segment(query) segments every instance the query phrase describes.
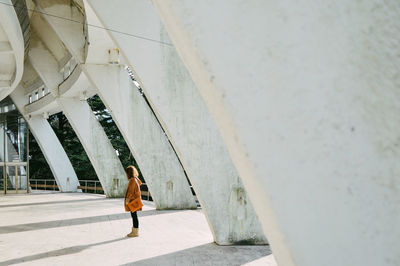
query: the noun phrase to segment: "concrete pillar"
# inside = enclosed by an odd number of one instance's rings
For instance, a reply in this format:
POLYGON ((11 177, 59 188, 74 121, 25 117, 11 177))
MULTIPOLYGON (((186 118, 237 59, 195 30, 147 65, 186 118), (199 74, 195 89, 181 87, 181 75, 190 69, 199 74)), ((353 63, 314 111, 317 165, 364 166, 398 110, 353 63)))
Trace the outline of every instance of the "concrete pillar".
MULTIPOLYGON (((109 197, 123 197, 125 192, 127 182, 124 170, 119 159, 116 154, 103 129, 92 112, 86 101, 82 101, 72 98, 61 98, 59 97, 55 99, 61 107, 81 142, 92 164, 101 183, 105 193, 109 197)), ((88 87, 90 83, 83 77, 79 77, 77 81, 68 79, 64 81, 62 76, 55 67, 48 67, 55 65, 57 62, 51 54, 38 38, 34 37, 31 50, 28 55, 33 67, 46 85, 54 94, 67 93, 70 89, 73 91, 78 91, 88 87), (64 87, 59 90, 59 86, 62 81, 64 87)), ((74 72, 80 70, 78 65, 74 72)), ((75 77, 74 73, 70 77, 75 77)))
MULTIPOLYGON (((189 187, 183 170, 172 148, 153 114, 143 98, 133 84, 123 66, 109 66, 110 53, 115 51, 115 45, 104 30, 94 27, 88 27, 88 33, 90 45, 85 56, 85 32, 82 32, 82 27, 70 21, 78 21, 85 22, 85 16, 79 11, 77 6, 70 5, 69 1, 58 1, 58 5, 48 5, 46 0, 37 0, 37 8, 46 13, 68 18, 71 20, 60 20, 53 16, 44 16, 46 20, 51 26, 70 52, 78 62, 82 63, 83 72, 87 75, 98 90, 100 96, 112 115, 131 151, 139 165, 156 205, 157 209, 176 209, 197 208, 196 203, 189 187), (112 69, 112 73, 106 72, 112 69)), ((90 25, 96 25, 98 21, 92 10, 86 9, 86 19, 90 25)))
POLYGON ((124 197, 127 184, 127 179, 121 163, 105 132, 90 108, 87 102, 74 98, 67 98, 61 97, 56 100, 60 105, 69 122, 76 133, 90 160, 102 185, 102 186, 107 197, 124 197))
POLYGON ((24 88, 19 85, 10 96, 17 108, 24 117, 29 126, 30 130, 34 136, 50 168, 58 186, 61 192, 76 192, 81 190, 77 188, 79 186, 79 182, 74 170, 66 153, 50 125, 47 120, 40 116, 36 116, 30 117, 25 114, 24 110, 25 106, 28 101, 26 95, 24 95, 24 88))
POLYGON ((196 1, 154 0, 171 38, 216 121, 257 211, 279 265, 331 266, 336 265, 398 265, 400 261, 398 243, 400 235, 399 219, 400 183, 400 149, 398 144, 400 121, 396 114, 400 111, 399 77, 399 53, 400 29, 399 2, 365 1, 277 1, 196 1))
POLYGON ((154 41, 145 40, 112 32, 109 33, 131 66, 140 82, 145 93, 159 117, 183 163, 186 171, 201 203, 203 210, 206 215, 216 242, 224 245, 236 243, 259 244, 266 243, 266 240, 239 176, 233 164, 216 127, 184 66, 181 62, 169 40, 160 20, 150 1, 120 1, 119 5, 110 6, 107 1, 97 0, 88 2, 103 23, 106 28, 118 29, 124 32, 138 32, 154 41), (129 10, 134 10, 134 17, 129 10), (118 14, 118 20, 115 16, 111 14, 118 14))
POLYGON ((109 110, 140 167, 156 205, 156 209, 176 209, 197 208, 197 206, 189 186, 182 168, 169 142, 145 100, 137 88, 133 83, 126 70, 122 65, 85 65, 86 71, 89 75, 91 81, 98 89, 99 94, 109 110))

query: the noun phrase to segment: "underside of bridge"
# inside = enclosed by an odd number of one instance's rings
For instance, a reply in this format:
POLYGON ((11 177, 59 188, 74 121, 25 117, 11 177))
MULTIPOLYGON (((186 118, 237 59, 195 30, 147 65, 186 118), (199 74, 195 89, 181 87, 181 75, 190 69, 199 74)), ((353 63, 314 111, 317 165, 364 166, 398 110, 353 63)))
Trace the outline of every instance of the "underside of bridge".
POLYGON ((120 160, 87 100, 97 94, 106 107, 140 168, 157 210, 175 210, 196 209, 198 200, 215 242, 220 245, 246 244, 251 245, 270 245, 278 264, 284 266, 399 265, 400 177, 400 121, 396 115, 400 109, 400 5, 396 2, 305 1, 307 3, 227 0, 218 1, 134 0, 0 0, 0 125, 1 193, 29 192, 29 130, 38 143, 61 192, 80 192, 78 177, 64 149, 48 121, 49 116, 62 112, 75 132, 108 198, 124 198, 127 180, 120 160))

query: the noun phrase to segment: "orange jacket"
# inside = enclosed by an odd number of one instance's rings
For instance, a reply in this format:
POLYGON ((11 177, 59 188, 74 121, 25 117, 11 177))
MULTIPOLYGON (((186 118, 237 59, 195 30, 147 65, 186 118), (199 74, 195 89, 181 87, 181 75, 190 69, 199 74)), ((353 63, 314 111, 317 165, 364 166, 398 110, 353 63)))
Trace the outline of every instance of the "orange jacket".
POLYGON ((125 195, 124 205, 125 209, 125 211, 130 211, 132 212, 137 211, 141 211, 142 209, 143 204, 141 200, 141 197, 140 186, 142 183, 139 178, 132 177, 129 181, 125 195), (133 206, 128 206, 128 205, 131 201, 135 200, 138 199, 138 203, 133 206))

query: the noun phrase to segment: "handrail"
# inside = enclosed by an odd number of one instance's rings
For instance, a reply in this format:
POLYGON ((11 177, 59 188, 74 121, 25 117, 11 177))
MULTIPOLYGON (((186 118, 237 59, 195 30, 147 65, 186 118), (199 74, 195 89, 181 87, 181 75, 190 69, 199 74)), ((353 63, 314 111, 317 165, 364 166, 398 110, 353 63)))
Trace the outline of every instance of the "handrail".
POLYGON ((82 189, 82 192, 89 193, 100 194, 104 194, 104 191, 101 185, 100 181, 96 180, 79 180, 80 185, 76 188, 81 189, 82 189), (90 185, 91 182, 94 185, 90 185), (88 185, 89 182, 89 187, 88 185), (83 184, 85 185, 82 185, 83 184))
MULTIPOLYGON (((99 180, 79 180, 80 184, 77 188, 83 190, 81 191, 87 193, 100 194, 104 194, 104 191, 99 180)), ((59 191, 58 185, 55 180, 45 179, 29 179, 31 189, 36 189, 41 188, 47 190, 59 191), (42 184, 38 184, 38 182, 42 182, 42 184)), ((148 188, 146 183, 141 183, 141 191, 142 199, 149 201, 153 201, 152 196, 148 188)), ((195 194, 192 185, 190 188, 196 201, 199 205, 197 198, 195 194)))
MULTIPOLYGON (((79 180, 80 184, 77 188, 80 189, 82 189, 83 192, 88 193, 100 194, 104 194, 104 191, 101 185, 100 181, 94 180, 79 180)), ((142 186, 142 192, 141 190, 142 198, 142 199, 150 201, 152 201, 152 197, 150 191, 149 191, 147 186, 146 183, 142 183, 141 188, 142 186), (143 191, 144 187, 147 190, 143 191)))
POLYGON ((57 184, 55 180, 43 179, 30 179, 29 182, 30 183, 29 185, 31 188, 32 189, 38 190, 38 188, 42 190, 48 190, 59 191, 58 185, 57 184), (42 182, 44 184, 38 184, 38 182, 42 182), (48 184, 48 183, 52 183, 53 184, 48 184), (49 188, 51 189, 48 189, 49 188))

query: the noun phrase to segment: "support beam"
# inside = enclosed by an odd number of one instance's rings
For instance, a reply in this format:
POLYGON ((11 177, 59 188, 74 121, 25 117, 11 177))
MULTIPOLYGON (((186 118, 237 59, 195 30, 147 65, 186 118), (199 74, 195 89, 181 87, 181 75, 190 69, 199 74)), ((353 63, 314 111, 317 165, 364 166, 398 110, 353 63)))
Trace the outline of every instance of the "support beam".
POLYGON ((99 94, 103 100, 124 137, 128 145, 140 167, 155 203, 157 209, 190 209, 197 208, 197 206, 187 181, 183 170, 169 142, 148 105, 136 86, 133 83, 126 70, 123 66, 117 65, 85 65, 86 71, 89 75, 91 81, 98 89, 99 94))
POLYGON ((399 218, 400 158, 400 120, 396 114, 400 112, 399 75, 399 50, 400 28, 399 3, 374 0, 362 2, 341 1, 253 1, 249 4, 240 0, 218 1, 196 1, 154 0, 172 39, 216 121, 247 188, 270 241, 272 249, 279 265, 333 266, 338 265, 392 266, 400 263, 397 241, 400 236, 399 218))
MULTIPOLYGON (((72 20, 85 22, 85 19, 76 6, 71 6, 69 1, 59 1, 59 6, 45 5, 46 1, 38 0, 36 5, 46 13, 64 17, 68 16, 69 20, 60 20, 51 16, 43 15, 76 60, 82 63, 83 72, 91 79, 93 85, 98 88, 98 92, 104 103, 110 111, 126 142, 139 165, 156 205, 157 209, 192 209, 197 207, 196 203, 190 189, 183 169, 161 128, 149 107, 133 84, 123 66, 109 66, 110 53, 115 51, 115 45, 104 30, 94 27, 88 28, 88 35, 91 43, 86 60, 86 64, 96 64, 84 66, 83 58, 79 56, 84 49, 84 42, 79 41, 83 38, 82 28, 70 25, 72 20)), ((90 25, 95 25, 99 23, 91 8, 86 8, 86 16, 90 25)))
POLYGON ((217 243, 224 245, 237 243, 260 244, 267 242, 244 187, 215 125, 195 87, 172 45, 164 45, 170 41, 154 8, 151 1, 121 1, 119 5, 110 5, 106 0, 87 1, 104 24, 106 28, 118 29, 125 32, 141 32, 142 35, 157 41, 150 41, 110 32, 109 33, 143 85, 143 89, 167 132, 175 148, 194 187, 217 243), (117 20, 109 14, 119 14, 117 20), (127 10, 135 10, 134 16, 127 10))
POLYGON ((60 105, 69 122, 76 133, 90 160, 101 183, 107 197, 124 197, 127 184, 127 179, 121 163, 116 153, 102 127, 93 113, 86 101, 80 101, 79 99, 71 98, 65 98, 61 97, 56 100, 60 105))
MULTIPOLYGON (((72 98, 66 98, 58 97, 56 100, 60 106, 81 142, 92 164, 101 183, 107 197, 123 197, 125 192, 127 181, 123 167, 104 131, 91 110, 86 101, 82 101, 72 98)), ((49 67, 49 65, 54 65, 56 60, 43 45, 40 45, 40 40, 34 38, 34 43, 39 43, 39 45, 35 45, 35 50, 29 52, 29 58, 33 67, 41 78, 46 86, 54 93, 59 94, 58 88, 60 83, 63 82, 69 86, 73 86, 72 90, 80 90, 88 87, 89 83, 83 75, 74 84, 70 84, 68 79, 64 81, 60 76, 61 75, 56 67, 49 67)), ((79 66, 74 71, 79 71, 79 66)), ((73 78, 74 74, 69 76, 73 78)))
POLYGON ((77 189, 79 182, 74 170, 66 153, 50 125, 47 120, 40 116, 30 117, 24 114, 24 109, 27 99, 24 93, 24 88, 19 85, 10 96, 17 108, 24 117, 42 152, 50 168, 58 186, 61 192, 76 192, 81 190, 77 189))

